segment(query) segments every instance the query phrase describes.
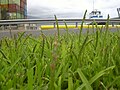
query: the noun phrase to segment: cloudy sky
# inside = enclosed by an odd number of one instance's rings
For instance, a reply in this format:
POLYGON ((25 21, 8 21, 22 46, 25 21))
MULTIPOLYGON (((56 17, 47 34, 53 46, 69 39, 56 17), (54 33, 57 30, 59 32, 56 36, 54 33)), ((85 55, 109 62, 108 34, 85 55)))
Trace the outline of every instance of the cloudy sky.
MULTIPOLYGON (((42 18, 44 19, 45 18, 53 18, 55 14, 59 18, 82 18, 85 11, 86 9, 87 11, 87 17, 89 14, 93 9, 93 0, 27 0, 28 15, 31 16, 42 18)), ((118 16, 117 9, 118 8, 120 8, 120 0, 94 0, 94 9, 100 10, 102 13, 105 19, 109 13, 110 17, 116 17, 118 16)))

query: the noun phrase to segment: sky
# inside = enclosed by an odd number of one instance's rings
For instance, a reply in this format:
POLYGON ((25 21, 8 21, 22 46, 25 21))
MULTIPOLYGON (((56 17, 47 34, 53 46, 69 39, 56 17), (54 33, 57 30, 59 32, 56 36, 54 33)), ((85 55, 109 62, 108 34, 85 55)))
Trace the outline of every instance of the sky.
POLYGON ((56 14, 57 18, 82 18, 84 14, 85 10, 87 10, 87 14, 86 18, 90 17, 89 16, 89 13, 94 9, 92 8, 99 10, 100 10, 103 15, 104 18, 107 18, 108 14, 109 14, 111 18, 116 17, 118 17, 117 8, 120 8, 120 0, 94 0, 94 4, 93 5, 93 0, 27 0, 27 5, 28 15, 31 16, 32 16, 44 19, 49 18, 54 18, 54 14, 55 16, 56 14))

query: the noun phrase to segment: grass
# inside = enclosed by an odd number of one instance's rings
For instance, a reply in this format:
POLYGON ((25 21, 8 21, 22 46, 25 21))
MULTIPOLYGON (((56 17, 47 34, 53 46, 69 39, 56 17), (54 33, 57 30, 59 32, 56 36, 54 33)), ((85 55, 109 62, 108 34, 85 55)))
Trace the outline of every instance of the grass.
MULTIPOLYGON (((120 76, 120 61, 119 63, 120 57, 120 31, 112 32, 109 31, 109 27, 107 24, 105 29, 96 25, 96 29, 93 33, 89 33, 89 29, 88 27, 88 32, 84 34, 82 34, 82 26, 81 26, 79 34, 69 34, 67 25, 65 22, 66 32, 64 35, 60 35, 59 32, 60 32, 58 22, 57 23, 58 33, 54 35, 55 36, 46 36, 43 34, 37 38, 35 38, 29 35, 24 37, 24 33, 22 33, 18 34, 18 37, 15 36, 11 38, 5 38, 0 41, 0 90, 55 90, 119 90, 120 88, 120 80, 119 82, 120 76)), ((57 17, 55 16, 56 17, 56 21, 57 21, 57 17)), ((85 18, 84 16, 83 23, 85 18)))

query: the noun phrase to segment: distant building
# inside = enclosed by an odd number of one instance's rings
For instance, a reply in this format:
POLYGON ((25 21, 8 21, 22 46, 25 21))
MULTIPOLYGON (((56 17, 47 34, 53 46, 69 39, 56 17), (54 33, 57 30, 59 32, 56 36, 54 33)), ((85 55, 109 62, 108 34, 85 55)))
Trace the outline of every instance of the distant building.
POLYGON ((103 14, 102 16, 101 11, 99 11, 95 9, 96 10, 94 10, 89 14, 89 18, 92 19, 103 19, 103 14))
POLYGON ((0 0, 0 19, 4 20, 9 19, 23 19, 27 18, 27 0, 0 0))

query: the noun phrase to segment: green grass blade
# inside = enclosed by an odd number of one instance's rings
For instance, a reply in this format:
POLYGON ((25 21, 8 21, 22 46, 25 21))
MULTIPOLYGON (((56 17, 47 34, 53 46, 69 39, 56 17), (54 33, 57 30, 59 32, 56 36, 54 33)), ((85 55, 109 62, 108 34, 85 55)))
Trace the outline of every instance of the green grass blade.
POLYGON ((120 76, 117 77, 106 87, 109 88, 113 85, 115 84, 115 82, 120 80, 120 76))
POLYGON ((81 47, 79 52, 78 57, 80 57, 83 51, 84 47, 85 47, 88 40, 88 35, 87 35, 81 47))
POLYGON ((95 75, 95 76, 91 78, 89 82, 90 82, 91 85, 94 81, 95 81, 100 77, 104 75, 105 73, 106 75, 106 72, 113 69, 114 68, 116 67, 114 66, 113 66, 106 68, 106 69, 101 71, 95 75))
POLYGON ((80 43, 81 33, 82 35, 83 25, 86 17, 87 11, 88 10, 86 10, 83 17, 80 30, 79 35, 79 41, 80 43))
POLYGON ((60 31, 59 27, 58 20, 56 16, 57 15, 54 15, 55 17, 57 27, 58 35, 58 39, 60 36, 60 31))
POLYGON ((17 42, 19 42, 25 33, 25 32, 19 34, 21 35, 19 36, 17 42))
POLYGON ((61 86, 62 82, 62 80, 61 82, 62 78, 63 77, 59 76, 58 85, 58 89, 56 90, 61 90, 61 86))
POLYGON ((15 66, 21 59, 22 58, 17 58, 19 59, 15 61, 10 67, 7 72, 8 74, 15 66))
POLYGON ((89 82, 82 72, 81 69, 77 69, 77 71, 79 75, 80 76, 83 83, 85 84, 86 90, 93 90, 89 82))
POLYGON ((74 90, 73 87, 73 80, 71 76, 69 76, 68 79, 68 90, 74 90))
MULTIPOLYGON (((112 67, 108 67, 107 69, 101 71, 94 76, 89 80, 89 83, 90 85, 99 78, 105 74, 106 74, 106 72, 116 67, 114 66, 110 66, 112 67)), ((82 90, 82 88, 87 84, 83 83, 81 86, 76 89, 77 90, 82 90)), ((79 71, 80 71, 80 70, 79 69, 79 71)))
POLYGON ((65 27, 67 28, 65 28, 67 32, 67 39, 68 37, 68 27, 66 22, 64 20, 65 27))
POLYGON ((7 57, 1 49, 0 50, 1 55, 2 53, 3 58, 8 59, 7 57))
POLYGON ((41 57, 42 58, 44 54, 44 49, 45 43, 45 39, 43 38, 42 42, 42 46, 41 57))
POLYGON ((28 90, 33 90, 33 69, 32 68, 27 71, 28 81, 28 90))

